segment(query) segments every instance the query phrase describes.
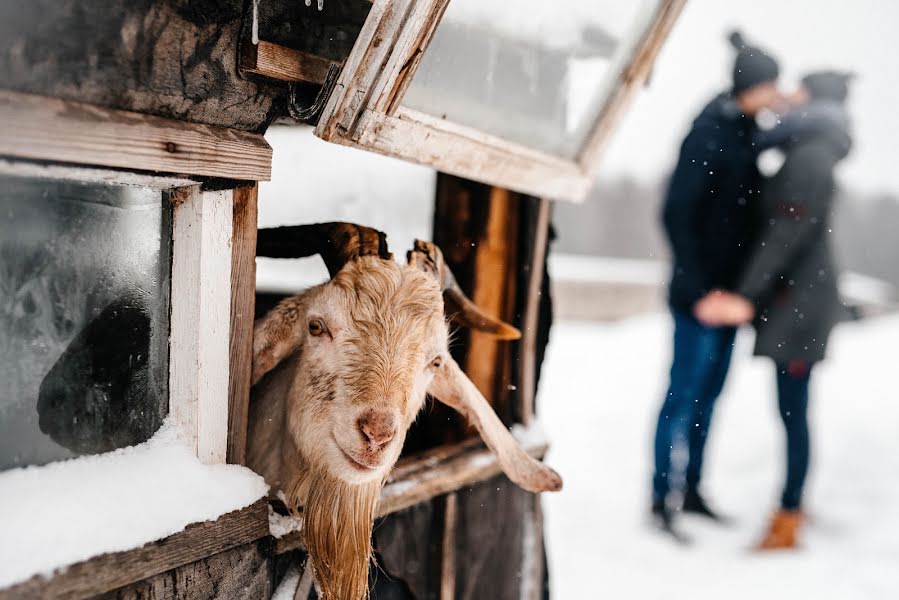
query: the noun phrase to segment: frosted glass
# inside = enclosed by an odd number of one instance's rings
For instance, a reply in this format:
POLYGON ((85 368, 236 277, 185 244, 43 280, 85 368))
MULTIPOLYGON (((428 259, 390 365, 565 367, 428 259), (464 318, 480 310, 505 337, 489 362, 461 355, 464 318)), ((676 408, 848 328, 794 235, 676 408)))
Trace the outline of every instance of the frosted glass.
POLYGON ((86 184, 4 176, 0 178, 0 469, 44 463, 80 454, 101 452, 143 441, 158 429, 167 409, 170 221, 158 190, 128 186, 86 184))
POLYGON ((660 0, 625 2, 613 0, 521 0, 513 5, 504 0, 451 0, 403 101, 405 106, 533 148, 572 160, 577 157, 624 66, 652 21, 660 0))

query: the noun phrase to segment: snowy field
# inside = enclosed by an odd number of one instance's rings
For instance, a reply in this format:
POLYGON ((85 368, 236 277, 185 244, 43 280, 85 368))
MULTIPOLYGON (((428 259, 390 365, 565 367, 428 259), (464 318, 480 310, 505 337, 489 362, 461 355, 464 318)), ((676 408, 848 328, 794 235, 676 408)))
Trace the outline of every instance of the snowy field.
POLYGON ((544 495, 553 595, 560 600, 669 598, 712 599, 899 599, 899 392, 897 388, 899 316, 843 325, 835 332, 830 360, 816 370, 812 392, 813 463, 805 500, 812 519, 804 535, 804 547, 795 553, 757 555, 747 550, 762 531, 780 493, 783 436, 774 398, 773 368, 767 360, 751 358, 752 335, 744 331, 738 339, 733 368, 714 417, 707 453, 704 489, 714 505, 736 521, 730 526, 718 526, 693 518, 682 518, 681 528, 694 539, 689 547, 680 547, 648 528, 651 435, 667 378, 671 324, 667 315, 647 315, 612 324, 561 322, 554 329, 541 386, 538 409, 553 446, 546 460, 565 476, 564 492, 544 495))

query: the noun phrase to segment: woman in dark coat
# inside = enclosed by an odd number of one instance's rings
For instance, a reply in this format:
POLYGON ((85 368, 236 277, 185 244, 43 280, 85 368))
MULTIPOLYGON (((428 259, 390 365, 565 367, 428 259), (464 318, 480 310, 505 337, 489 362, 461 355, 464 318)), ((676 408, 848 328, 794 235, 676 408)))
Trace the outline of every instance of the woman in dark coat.
POLYGON ((794 548, 802 520, 801 499, 809 462, 809 435, 807 418, 809 379, 814 365, 824 358, 828 337, 843 312, 837 289, 837 273, 830 246, 830 225, 835 184, 834 168, 849 152, 851 142, 846 105, 848 75, 832 72, 813 73, 803 79, 802 93, 805 102, 790 114, 773 130, 759 134, 757 142, 762 147, 778 146, 786 153, 782 169, 762 187, 762 211, 766 220, 762 223, 754 250, 736 289, 737 294, 718 293, 702 307, 711 321, 724 325, 728 315, 755 315, 754 323, 757 332, 755 354, 772 358, 776 364, 779 410, 786 429, 787 445, 787 474, 780 507, 772 519, 769 531, 758 545, 759 549, 794 548))

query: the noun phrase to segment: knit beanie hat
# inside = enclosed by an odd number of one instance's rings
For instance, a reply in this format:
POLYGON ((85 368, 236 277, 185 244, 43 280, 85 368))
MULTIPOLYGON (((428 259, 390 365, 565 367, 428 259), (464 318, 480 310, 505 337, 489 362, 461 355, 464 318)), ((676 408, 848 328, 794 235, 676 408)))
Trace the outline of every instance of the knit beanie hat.
POLYGON ((737 52, 733 70, 733 91, 735 95, 747 90, 752 87, 763 83, 775 81, 779 74, 778 62, 766 52, 757 47, 748 45, 739 31, 735 31, 728 36, 730 42, 737 52))
POLYGON ((848 95, 848 82, 855 77, 853 73, 832 71, 820 71, 808 74, 802 80, 802 84, 808 91, 812 99, 825 99, 841 103, 845 102, 848 95))

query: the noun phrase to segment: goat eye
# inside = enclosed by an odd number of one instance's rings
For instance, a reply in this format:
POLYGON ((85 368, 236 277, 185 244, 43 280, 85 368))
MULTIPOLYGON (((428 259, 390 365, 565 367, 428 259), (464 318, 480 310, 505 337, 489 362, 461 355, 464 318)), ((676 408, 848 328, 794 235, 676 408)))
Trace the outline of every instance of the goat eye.
POLYGON ((431 362, 431 366, 434 368, 441 368, 443 365, 443 358, 439 356, 434 358, 431 362))
POLYGON ((318 319, 313 319, 309 321, 309 331, 311 335, 317 337, 322 335, 326 330, 324 323, 318 319))

